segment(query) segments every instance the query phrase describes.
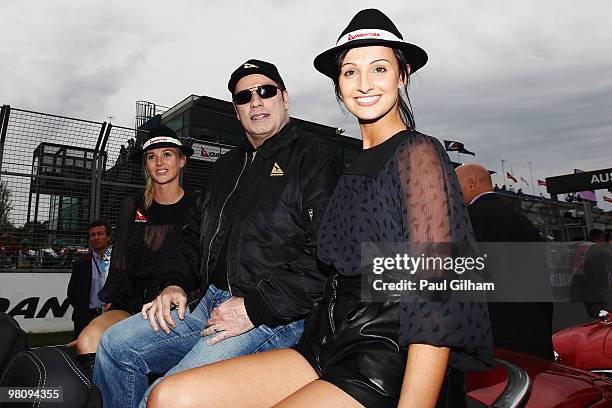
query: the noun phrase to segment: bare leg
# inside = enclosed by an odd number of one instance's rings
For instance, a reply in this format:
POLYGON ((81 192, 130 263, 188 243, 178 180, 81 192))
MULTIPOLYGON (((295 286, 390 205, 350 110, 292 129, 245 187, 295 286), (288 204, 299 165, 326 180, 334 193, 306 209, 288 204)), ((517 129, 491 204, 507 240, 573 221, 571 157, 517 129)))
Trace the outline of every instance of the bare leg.
POLYGON ((90 322, 80 334, 76 342, 77 354, 81 355, 83 354, 96 353, 98 344, 104 332, 110 327, 116 323, 131 316, 128 312, 121 310, 113 310, 104 313, 90 322))
POLYGON ((319 377, 307 361, 296 350, 286 349, 279 349, 236 358, 180 372, 161 381, 153 390, 147 402, 147 407, 154 408, 173 406, 177 408, 200 407, 270 407, 319 377))
POLYGON ((343 408, 364 407, 359 402, 339 388, 329 382, 322 380, 315 380, 306 385, 284 399, 273 407, 278 408, 295 408, 326 407, 343 408))

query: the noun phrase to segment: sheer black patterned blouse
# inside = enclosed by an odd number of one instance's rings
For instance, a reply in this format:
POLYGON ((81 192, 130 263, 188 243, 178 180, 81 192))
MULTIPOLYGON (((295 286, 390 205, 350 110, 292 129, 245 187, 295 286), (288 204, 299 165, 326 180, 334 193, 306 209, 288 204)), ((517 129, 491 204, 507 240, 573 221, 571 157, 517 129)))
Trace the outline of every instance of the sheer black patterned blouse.
MULTIPOLYGON (((453 167, 439 140, 414 131, 402 131, 377 146, 363 150, 341 178, 325 212, 319 229, 317 247, 319 260, 337 269, 341 282, 364 273, 362 266, 362 243, 391 242, 425 243, 430 242, 475 242, 469 217, 453 167)), ((488 368, 492 363, 492 343, 486 302, 424 301, 401 302, 398 326, 400 346, 418 343, 449 347, 451 351, 449 365, 461 371, 488 368)))
POLYGON ((111 303, 111 309, 125 310, 133 314, 139 312, 144 304, 154 299, 160 290, 158 278, 161 267, 168 256, 178 245, 179 241, 178 237, 182 227, 185 223, 189 210, 195 201, 195 195, 185 192, 182 198, 174 204, 162 205, 154 201, 149 209, 145 208, 142 196, 136 197, 131 196, 126 198, 121 207, 117 231, 114 235, 113 251, 107 280, 99 295, 100 300, 106 303, 111 303))

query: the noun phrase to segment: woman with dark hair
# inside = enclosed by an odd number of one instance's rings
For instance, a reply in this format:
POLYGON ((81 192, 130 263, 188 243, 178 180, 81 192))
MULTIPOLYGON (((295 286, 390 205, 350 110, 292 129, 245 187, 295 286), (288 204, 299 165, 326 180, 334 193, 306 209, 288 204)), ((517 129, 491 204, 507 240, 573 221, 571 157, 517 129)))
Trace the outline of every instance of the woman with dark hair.
POLYGON ((107 306, 105 312, 93 320, 81 333, 76 342, 76 348, 80 361, 91 372, 96 350, 101 337, 110 326, 142 310, 142 305, 153 300, 159 291, 156 273, 167 256, 177 243, 172 234, 181 228, 195 199, 195 195, 187 194, 180 185, 180 177, 188 157, 194 152, 191 148, 182 144, 175 132, 165 126, 159 126, 150 131, 136 159, 142 163, 143 172, 147 182, 144 194, 140 196, 130 196, 125 199, 121 207, 107 279, 98 296, 107 306))
POLYGON ((167 378, 154 389, 148 401, 152 407, 239 406, 343 407, 354 406, 379 407, 461 407, 466 403, 463 371, 488 368, 491 364, 491 338, 486 303, 449 301, 448 294, 433 294, 435 300, 422 293, 400 301, 396 296, 372 301, 362 298, 362 280, 372 274, 372 262, 362 250, 362 243, 395 243, 404 246, 433 244, 462 243, 469 247, 474 240, 468 215, 454 171, 446 152, 437 140, 414 130, 414 119, 406 91, 409 77, 427 62, 427 54, 421 48, 405 42, 392 21, 378 10, 368 9, 358 13, 341 35, 335 47, 319 55, 314 62, 315 68, 333 80, 337 96, 359 122, 364 149, 341 178, 322 219, 317 242, 318 260, 336 270, 327 283, 324 300, 307 317, 302 338, 294 348, 260 353, 189 370, 167 378))

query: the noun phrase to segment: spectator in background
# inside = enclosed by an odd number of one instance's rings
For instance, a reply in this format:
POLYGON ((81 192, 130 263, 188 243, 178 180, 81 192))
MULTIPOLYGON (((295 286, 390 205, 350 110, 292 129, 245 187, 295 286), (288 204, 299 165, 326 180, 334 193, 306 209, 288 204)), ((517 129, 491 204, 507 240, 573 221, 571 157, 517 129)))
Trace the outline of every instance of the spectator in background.
MULTIPOLYGON (((493 191, 490 173, 480 164, 465 164, 456 168, 456 172, 468 210, 477 243, 527 242, 542 242, 543 240, 538 231, 524 215, 518 212, 499 195, 493 191)), ((488 304, 494 343, 495 347, 501 347, 536 355, 548 359, 553 359, 552 332, 553 307, 551 302, 489 302, 488 304)), ((541 284, 543 277, 530 270, 520 271, 515 270, 509 271, 502 263, 490 265, 491 262, 508 259, 508 254, 502 245, 488 246, 499 251, 498 255, 489 257, 489 270, 496 274, 496 279, 521 279, 530 284, 541 284), (507 272, 513 276, 498 276, 507 272)))
POLYGON ((6 268, 7 264, 7 254, 5 246, 4 246, 0 244, 0 269, 2 269, 6 268))
POLYGON ((493 189, 493 191, 494 191, 496 192, 500 190, 500 189, 497 183, 496 183, 493 189))
POLYGON ((19 250, 19 246, 14 235, 9 233, 5 233, 0 237, 1 241, 1 245, 4 249, 5 263, 5 268, 14 268, 16 261, 17 253, 19 250))
POLYGON ((9 267, 11 262, 10 257, 10 235, 5 233, 5 234, 0 235, 0 268, 3 269, 9 267))
POLYGON ((63 240, 56 240, 51 248, 45 249, 43 250, 42 265, 43 268, 67 268, 69 265, 67 257, 66 244, 63 240))
POLYGON ((21 246, 17 254, 17 269, 29 269, 33 268, 34 264, 35 257, 35 253, 30 246, 30 242, 27 238, 23 238, 20 242, 21 246))
POLYGON ((105 305, 98 299, 98 294, 106 281, 112 249, 110 245, 110 226, 107 221, 99 219, 92 222, 88 227, 88 232, 90 251, 87 255, 76 259, 72 268, 72 272, 67 291, 68 298, 73 308, 74 338, 78 338, 85 327, 94 319, 102 314, 105 305))
POLYGON ((575 301, 583 301, 587 312, 590 317, 596 319, 607 319, 609 312, 609 304, 610 292, 612 288, 612 254, 608 238, 603 230, 599 229, 592 229, 589 233, 588 241, 578 245, 574 258, 572 282, 572 291, 571 298, 575 301))

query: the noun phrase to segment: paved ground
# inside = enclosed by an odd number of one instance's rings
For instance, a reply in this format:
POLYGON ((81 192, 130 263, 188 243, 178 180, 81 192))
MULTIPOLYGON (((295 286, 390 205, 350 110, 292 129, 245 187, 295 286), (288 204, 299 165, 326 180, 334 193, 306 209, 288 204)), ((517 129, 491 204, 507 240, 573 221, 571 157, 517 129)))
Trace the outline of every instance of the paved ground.
POLYGON ((58 345, 65 344, 71 341, 72 339, 73 332, 56 332, 52 333, 27 333, 28 343, 28 347, 38 347, 52 345, 58 345))

